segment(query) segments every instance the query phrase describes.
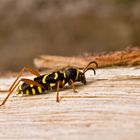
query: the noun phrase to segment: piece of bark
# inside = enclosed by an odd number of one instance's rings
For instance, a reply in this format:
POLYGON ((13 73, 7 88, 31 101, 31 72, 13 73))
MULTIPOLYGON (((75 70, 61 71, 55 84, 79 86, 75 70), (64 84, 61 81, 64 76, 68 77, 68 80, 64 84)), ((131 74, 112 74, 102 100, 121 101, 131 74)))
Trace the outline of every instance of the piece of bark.
POLYGON ((127 49, 123 51, 116 51, 109 54, 98 54, 94 55, 80 56, 71 57, 59 56, 46 55, 42 55, 37 58, 34 59, 34 63, 37 68, 42 69, 46 68, 49 69, 59 69, 64 67, 71 66, 80 68, 84 68, 89 62, 94 60, 98 63, 100 68, 102 67, 117 66, 137 65, 140 65, 140 48, 133 48, 131 49, 127 49))

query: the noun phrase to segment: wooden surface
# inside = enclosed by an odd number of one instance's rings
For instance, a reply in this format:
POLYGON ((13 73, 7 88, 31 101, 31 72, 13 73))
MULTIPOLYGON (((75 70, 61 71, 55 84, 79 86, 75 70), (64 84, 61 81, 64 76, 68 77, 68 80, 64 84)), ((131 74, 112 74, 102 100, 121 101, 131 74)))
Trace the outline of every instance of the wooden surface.
MULTIPOLYGON (((61 91, 61 96, 65 96, 69 97, 73 96, 76 98, 62 98, 60 103, 55 103, 55 91, 48 94, 24 97, 16 97, 14 93, 8 101, 5 106, 0 108, 0 139, 19 139, 50 140, 94 140, 92 139, 101 140, 140 140, 140 67, 130 67, 126 68, 120 67, 122 68, 117 68, 97 69, 97 74, 94 78, 92 72, 88 72, 86 76, 87 76, 88 84, 84 86, 78 84, 77 87, 78 93, 74 94, 71 89, 67 88, 63 91, 61 91)), ((1 89, 5 89, 9 87, 12 82, 15 78, 0 78, 1 89)), ((4 98, 5 94, 0 94, 0 102, 4 98)))

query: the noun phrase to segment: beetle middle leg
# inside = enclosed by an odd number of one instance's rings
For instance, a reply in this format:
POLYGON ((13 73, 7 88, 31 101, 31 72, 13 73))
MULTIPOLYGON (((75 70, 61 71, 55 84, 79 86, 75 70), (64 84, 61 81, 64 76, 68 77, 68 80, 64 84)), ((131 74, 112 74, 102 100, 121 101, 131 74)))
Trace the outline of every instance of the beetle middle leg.
MULTIPOLYGON (((60 79, 57 83, 57 87, 56 85, 57 91, 56 102, 60 102, 60 99, 63 98, 64 98, 64 96, 60 97, 59 92, 60 86, 62 82, 60 79)), ((72 88, 74 93, 78 93, 77 92, 75 88, 74 83, 72 79, 71 78, 68 84, 71 85, 72 88)))

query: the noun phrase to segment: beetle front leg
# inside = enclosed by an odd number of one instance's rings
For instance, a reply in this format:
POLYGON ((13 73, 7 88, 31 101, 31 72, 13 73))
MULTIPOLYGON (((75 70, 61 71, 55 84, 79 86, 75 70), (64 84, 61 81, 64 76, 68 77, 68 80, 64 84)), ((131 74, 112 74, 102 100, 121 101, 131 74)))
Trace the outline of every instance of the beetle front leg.
POLYGON ((59 92, 59 88, 61 81, 58 81, 57 84, 57 91, 56 102, 59 102, 60 101, 59 92))
POLYGON ((75 87, 74 83, 72 79, 70 79, 69 81, 69 85, 70 84, 72 88, 74 93, 75 93, 79 92, 75 89, 75 87))

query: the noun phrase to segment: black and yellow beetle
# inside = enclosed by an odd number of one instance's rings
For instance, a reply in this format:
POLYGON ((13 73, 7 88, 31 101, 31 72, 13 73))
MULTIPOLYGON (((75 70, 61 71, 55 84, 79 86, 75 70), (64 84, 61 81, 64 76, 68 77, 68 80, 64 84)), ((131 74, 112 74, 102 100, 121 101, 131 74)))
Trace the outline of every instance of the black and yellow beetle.
MULTIPOLYGON (((91 61, 81 72, 80 70, 76 68, 72 68, 70 67, 59 71, 53 72, 49 74, 40 75, 36 70, 30 68, 24 67, 20 72, 18 76, 14 82, 9 89, 3 92, 9 92, 9 93, 3 101, 1 105, 4 105, 7 100, 14 90, 17 88, 17 94, 24 94, 28 95, 30 94, 34 95, 43 93, 47 90, 51 90, 53 89, 57 91, 56 101, 59 102, 59 89, 64 87, 67 83, 72 86, 74 92, 76 92, 74 84, 74 82, 81 82, 84 84, 86 84, 85 72, 91 69, 92 70, 94 71, 94 74, 96 74, 96 72, 94 68, 89 66, 94 63, 94 65, 95 63, 97 68, 98 66, 98 65, 95 61, 91 61), (20 79, 20 78, 25 70, 37 76, 32 80, 23 78, 20 79), (23 83, 20 84, 21 80, 23 83)), ((2 92, 1 90, 0 92, 2 92)))

